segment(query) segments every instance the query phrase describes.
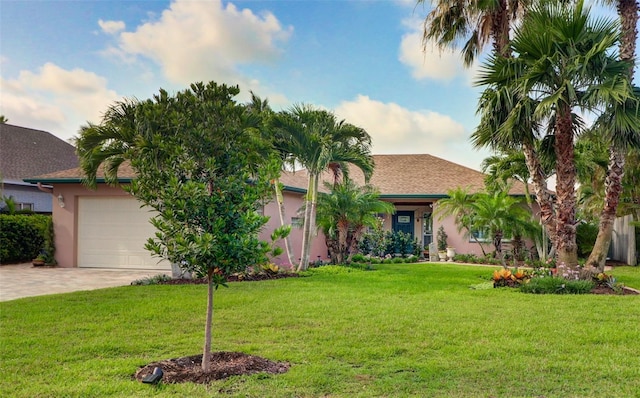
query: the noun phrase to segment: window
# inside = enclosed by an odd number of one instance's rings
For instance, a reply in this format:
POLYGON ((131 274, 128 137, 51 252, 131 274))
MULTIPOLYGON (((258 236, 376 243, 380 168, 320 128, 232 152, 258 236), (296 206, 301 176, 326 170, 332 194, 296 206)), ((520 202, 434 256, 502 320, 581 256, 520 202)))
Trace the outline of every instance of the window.
MULTIPOLYGON (((472 229, 470 238, 470 242, 476 242, 476 240, 479 242, 492 242, 493 238, 490 233, 491 232, 487 229, 480 230, 476 229, 472 229)), ((512 240, 512 235, 505 233, 502 238, 502 242, 508 242, 512 240)))
POLYGON ((34 209, 34 204, 32 203, 17 203, 16 205, 16 209, 19 210, 28 210, 33 211, 34 209))
POLYGON ((292 217, 291 220, 291 225, 294 227, 298 228, 302 228, 303 226, 303 222, 304 218, 302 217, 292 217))
POLYGON ((490 242, 491 238, 490 233, 488 229, 481 229, 483 230, 476 229, 472 229, 471 232, 470 242, 475 242, 476 240, 480 242, 490 242))

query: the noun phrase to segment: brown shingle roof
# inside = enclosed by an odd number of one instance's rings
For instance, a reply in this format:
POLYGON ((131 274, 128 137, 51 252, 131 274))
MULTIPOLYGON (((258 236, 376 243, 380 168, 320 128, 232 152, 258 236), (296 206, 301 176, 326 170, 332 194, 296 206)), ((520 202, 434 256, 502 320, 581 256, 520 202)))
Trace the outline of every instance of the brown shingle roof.
POLYGON ((78 159, 75 153, 75 148, 70 144, 45 131, 37 130, 6 124, 0 124, 0 173, 5 180, 20 180, 24 178, 76 167, 78 163, 78 159))
MULTIPOLYGON (((383 197, 444 197, 448 191, 459 187, 468 188, 472 193, 484 189, 484 174, 480 172, 428 154, 415 154, 413 155, 374 155, 375 170, 370 183, 378 188, 383 197)), ((308 179, 307 170, 301 170, 294 172, 283 172, 279 181, 289 190, 306 191, 308 179)), ((73 182, 82 178, 84 173, 78 168, 64 170, 36 177, 29 180, 52 183, 57 182, 73 182)), ((128 163, 124 163, 119 170, 119 177, 124 180, 134 178, 134 172, 128 163)), ((357 168, 350 172, 350 178, 360 185, 364 184, 364 176, 357 168)), ((525 195, 524 184, 516 183, 509 193, 516 195, 525 195)), ((332 182, 332 176, 328 173, 324 173, 322 180, 332 182)), ((102 169, 98 171, 98 182, 103 176, 102 169)))
MULTIPOLYGON (((375 171, 369 183, 378 188, 383 197, 441 197, 446 195, 448 191, 459 187, 466 188, 472 193, 484 190, 484 180, 485 174, 467 167, 427 154, 409 154, 407 155, 374 155, 375 171)), ((307 189, 307 173, 303 170, 295 173, 284 173, 281 179, 282 184, 307 189)), ((352 168, 350 178, 360 185, 364 185, 364 176, 358 169, 352 168)), ((510 192, 514 195, 525 195, 524 184, 516 182, 510 192)), ((332 181, 330 173, 325 173, 321 178, 325 181, 332 181)))
MULTIPOLYGON (((375 170, 370 183, 378 188, 383 196, 403 196, 407 195, 430 196, 444 196, 448 191, 459 187, 466 188, 471 192, 477 192, 484 189, 484 182, 485 174, 478 171, 428 154, 408 154, 406 155, 374 155, 375 170)), ((511 194, 525 194, 524 184, 516 183, 510 191, 511 194)), ((365 182, 361 173, 357 173, 360 179, 355 181, 361 183, 365 182)))

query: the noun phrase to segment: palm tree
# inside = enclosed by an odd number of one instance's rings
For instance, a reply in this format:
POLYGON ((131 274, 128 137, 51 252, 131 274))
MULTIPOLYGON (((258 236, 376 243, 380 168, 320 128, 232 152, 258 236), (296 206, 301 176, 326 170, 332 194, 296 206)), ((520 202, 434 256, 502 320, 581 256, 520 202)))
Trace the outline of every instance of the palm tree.
MULTIPOLYGON (((525 201, 531 212, 531 221, 535 223, 536 219, 533 207, 533 200, 529 188, 530 173, 527 164, 527 158, 523 152, 512 149, 508 149, 500 155, 495 155, 485 159, 481 165, 483 173, 488 174, 485 178, 485 185, 489 192, 496 192, 500 190, 508 192, 512 184, 509 180, 514 180, 519 181, 524 184, 525 194, 525 201)), ((548 242, 548 235, 545 228, 540 228, 540 233, 533 237, 538 255, 539 259, 546 260, 549 251, 548 242)), ((543 167, 547 170, 553 169, 549 164, 543 167)), ((551 163, 542 158, 540 163, 551 163)), ((545 171, 545 176, 551 174, 551 171, 545 171)), ((544 151, 535 150, 542 155, 544 155, 544 151)), ((547 203, 549 207, 552 203, 547 203)))
POLYGON ((80 166, 85 175, 84 183, 90 187, 95 188, 97 179, 97 173, 100 167, 104 166, 104 177, 106 182, 113 185, 117 183, 117 175, 119 168, 125 160, 130 159, 140 137, 138 135, 139 131, 135 123, 135 117, 140 101, 126 99, 110 105, 99 124, 88 123, 80 128, 79 136, 75 140, 76 151, 79 158, 80 166))
POLYGON ((391 203, 380 200, 378 191, 370 185, 359 187, 351 180, 347 178, 338 184, 330 184, 325 181, 325 187, 332 190, 330 194, 320 193, 318 197, 317 212, 317 226, 324 232, 332 263, 337 264, 344 264, 354 253, 357 245, 367 227, 374 227, 378 221, 377 214, 392 214, 395 208, 391 203))
MULTIPOLYGON (((495 53, 509 56, 508 48, 510 27, 514 20, 522 14, 528 3, 526 0, 517 1, 493 0, 481 2, 469 0, 432 0, 433 8, 424 20, 423 35, 423 46, 433 41, 439 49, 455 48, 460 42, 464 42, 462 49, 464 64, 469 67, 490 41, 495 53)), ((424 5, 427 0, 417 0, 417 5, 424 5)))
MULTIPOLYGON (((274 114, 269 104, 268 99, 262 99, 251 91, 251 101, 246 105, 250 113, 255 114, 260 118, 260 128, 266 139, 272 142, 277 152, 279 153, 282 164, 282 169, 284 169, 288 159, 289 154, 286 149, 286 142, 277 134, 277 130, 271 128, 271 120, 274 114)), ((280 225, 283 227, 289 224, 285 224, 285 209, 284 198, 279 177, 273 180, 274 194, 279 211, 279 215, 280 225)), ((284 237, 285 252, 290 265, 294 265, 294 258, 293 254, 290 233, 284 237)))
POLYGON ((515 58, 511 59, 493 56, 486 62, 479 84, 497 87, 494 91, 505 90, 519 95, 519 103, 535 104, 533 115, 536 120, 553 120, 553 138, 556 161, 557 189, 556 227, 558 260, 570 268, 577 267, 577 250, 575 240, 575 215, 576 201, 575 188, 576 174, 573 144, 576 127, 572 110, 576 107, 589 111, 595 111, 597 107, 611 103, 622 103, 632 96, 629 81, 624 75, 625 65, 610 54, 610 49, 617 42, 616 22, 601 19, 590 21, 588 9, 580 2, 573 7, 555 3, 542 3, 530 10, 522 25, 516 33, 511 45, 515 58))
POLYGON ((305 200, 302 251, 300 262, 297 269, 304 270, 308 269, 311 240, 311 233, 314 229, 316 208, 320 175, 331 165, 336 164, 340 165, 343 173, 348 170, 346 164, 351 164, 359 168, 364 173, 366 182, 372 174, 374 166, 370 151, 371 138, 367 132, 363 129, 337 119, 333 113, 306 105, 295 105, 289 110, 276 115, 274 122, 274 126, 282 136, 286 145, 286 152, 290 154, 291 159, 306 168, 308 175, 308 187, 305 200))
MULTIPOLYGON (((423 47, 433 40, 440 49, 455 48, 459 42, 464 41, 462 52, 464 64, 469 67, 488 43, 492 42, 494 56, 511 57, 511 49, 509 42, 510 31, 515 22, 523 16, 533 2, 529 0, 493 0, 481 2, 466 0, 431 0, 434 7, 425 19, 423 33, 423 47)), ((484 129, 480 128, 485 138, 475 140, 475 146, 489 146, 496 150, 503 150, 516 146, 523 152, 535 192, 537 201, 541 209, 541 220, 552 242, 555 242, 555 218, 552 192, 547 188, 546 175, 540 162, 532 139, 536 127, 530 123, 519 124, 517 129, 513 130, 516 135, 515 139, 495 135, 496 123, 485 123, 484 129)), ((488 112, 499 117, 505 115, 497 110, 499 109, 511 111, 512 106, 518 102, 513 96, 497 95, 492 98, 498 102, 483 105, 488 112)), ((521 115, 526 116, 527 109, 520 104, 521 115)), ((424 4, 426 0, 418 0, 417 5, 424 4)), ((483 104, 479 112, 482 113, 483 104)))
POLYGON ((471 236, 480 247, 484 255, 486 255, 484 248, 477 238, 477 236, 472 233, 474 228, 474 197, 467 189, 458 187, 447 192, 447 198, 442 199, 437 202, 435 212, 440 221, 446 217, 453 216, 458 232, 465 230, 465 236, 471 236))
MULTIPOLYGON (((586 263, 587 267, 596 267, 600 272, 604 270, 608 250, 613 230, 613 222, 615 218, 621 194, 623 190, 622 181, 624 177, 625 155, 625 148, 632 144, 624 138, 627 134, 622 134, 622 141, 619 132, 610 131, 617 138, 611 141, 609 149, 609 161, 605 183, 604 200, 600 217, 599 230, 594 247, 586 263)), ((629 62, 628 73, 631 81, 634 73, 633 64, 636 50, 638 15, 638 2, 634 0, 604 0, 603 3, 616 6, 620 20, 621 28, 621 34, 619 48, 620 59, 629 62)), ((630 130, 632 134, 638 135, 638 128, 630 130)), ((612 118, 614 112, 610 112, 612 118)))
POLYGON ((518 200, 510 196, 505 192, 497 192, 493 194, 482 193, 474 195, 472 204, 473 214, 473 227, 479 230, 484 230, 488 232, 492 239, 493 244, 495 248, 496 257, 500 259, 504 267, 506 266, 502 249, 502 241, 505 236, 513 236, 514 256, 518 255, 517 250, 521 249, 522 235, 531 235, 536 229, 530 221, 530 212, 526 210, 518 200))

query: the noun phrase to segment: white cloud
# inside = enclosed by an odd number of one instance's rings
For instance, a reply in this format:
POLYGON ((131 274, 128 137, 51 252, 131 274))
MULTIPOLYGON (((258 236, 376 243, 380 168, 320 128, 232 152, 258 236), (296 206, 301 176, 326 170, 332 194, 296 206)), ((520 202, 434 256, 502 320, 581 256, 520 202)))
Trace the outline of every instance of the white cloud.
POLYGON ((373 152, 377 154, 416 153, 430 153, 435 154, 456 143, 466 142, 467 135, 463 126, 448 116, 429 111, 411 111, 394 103, 385 103, 371 99, 367 96, 359 95, 354 101, 342 102, 336 109, 336 114, 350 123, 362 127, 372 136, 373 144, 373 152))
POLYGON ((99 122, 103 111, 112 103, 120 97, 113 91, 108 89, 106 79, 95 74, 81 69, 65 70, 51 63, 46 63, 36 73, 29 71, 21 71, 17 79, 10 80, 0 79, 0 88, 2 92, 2 108, 0 112, 9 119, 9 123, 26 127, 46 130, 63 139, 67 139, 77 134, 79 127, 88 121, 99 122))
MULTIPOLYGON (((166 77, 173 83, 186 84, 196 81, 205 81, 214 80, 218 82, 232 83, 254 88, 258 85, 242 74, 238 66, 272 61, 278 57, 281 51, 276 44, 286 41, 292 32, 292 27, 284 28, 273 14, 265 13, 259 16, 248 9, 239 9, 231 3, 224 5, 220 0, 200 1, 176 0, 162 14, 159 19, 142 24, 133 31, 120 33, 117 49, 121 57, 134 56, 150 59, 159 65, 166 77)), ((114 49, 109 49, 108 53, 115 54, 114 49)))
POLYGON ((103 21, 101 18, 98 22, 98 23, 103 32, 109 34, 115 34, 124 30, 126 27, 125 23, 122 21, 103 21))
POLYGON ((399 52, 399 60, 404 64, 410 68, 412 76, 417 80, 423 80, 427 79, 449 81, 461 77, 470 85, 476 73, 477 65, 474 65, 470 68, 465 68, 459 53, 452 50, 440 50, 434 45, 429 43, 423 47, 422 36, 422 31, 423 21, 415 18, 411 18, 403 21, 403 25, 407 27, 410 31, 402 36, 399 52))

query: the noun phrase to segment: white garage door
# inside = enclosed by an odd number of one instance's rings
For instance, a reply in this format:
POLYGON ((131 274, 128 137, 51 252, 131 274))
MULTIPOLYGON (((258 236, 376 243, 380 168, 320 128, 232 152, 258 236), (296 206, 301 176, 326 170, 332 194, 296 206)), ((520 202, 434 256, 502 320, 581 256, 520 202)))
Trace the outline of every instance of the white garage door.
POLYGON ((159 262, 159 258, 153 257, 144 247, 145 242, 155 234, 155 228, 148 222, 152 214, 147 210, 141 209, 138 201, 130 197, 80 197, 78 205, 78 267, 122 268, 141 269, 170 269, 170 264, 166 261, 159 262))

